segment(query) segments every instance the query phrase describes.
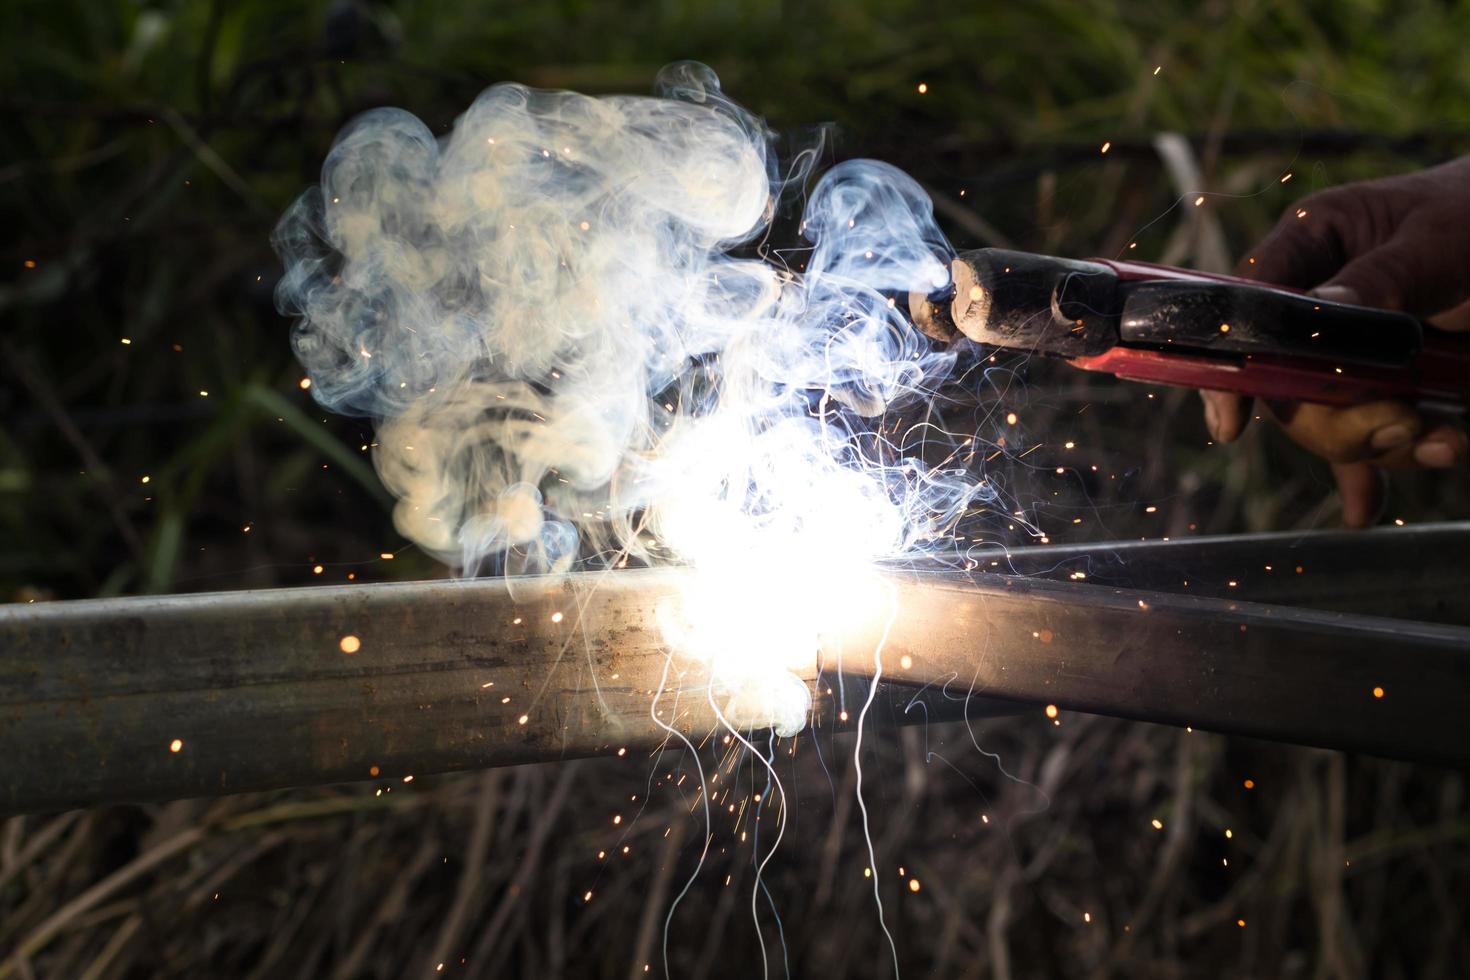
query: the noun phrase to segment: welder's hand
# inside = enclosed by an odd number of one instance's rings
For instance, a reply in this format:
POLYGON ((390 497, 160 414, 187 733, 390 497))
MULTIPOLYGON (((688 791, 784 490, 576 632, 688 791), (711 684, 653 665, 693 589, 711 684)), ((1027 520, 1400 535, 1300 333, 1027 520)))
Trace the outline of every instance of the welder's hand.
MULTIPOLYGON (((1470 160, 1469 156, 1421 172, 1333 188, 1313 195, 1289 207, 1273 231, 1236 269, 1240 276, 1310 291, 1325 299, 1408 312, 1426 318, 1432 325, 1448 331, 1470 331, 1470 160)), ((1380 402, 1344 408, 1302 403, 1271 403, 1262 407, 1296 442, 1332 463, 1341 496, 1345 524, 1362 527, 1376 520, 1382 491, 1377 467, 1447 468, 1463 464, 1470 453, 1470 442, 1458 427, 1425 419, 1413 407, 1397 402, 1380 402)), ((1237 439, 1252 414, 1247 400, 1231 393, 1203 391, 1206 424, 1217 442, 1237 439)))

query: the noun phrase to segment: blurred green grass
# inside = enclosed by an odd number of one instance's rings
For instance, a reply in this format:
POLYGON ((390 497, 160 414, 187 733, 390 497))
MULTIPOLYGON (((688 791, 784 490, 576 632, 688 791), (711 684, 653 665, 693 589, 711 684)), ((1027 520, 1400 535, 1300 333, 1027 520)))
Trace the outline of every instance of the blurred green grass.
MULTIPOLYGON (((323 413, 304 390, 270 294, 277 269, 267 241, 277 215, 314 178, 339 126, 371 105, 404 105, 442 132, 484 86, 506 79, 599 92, 647 90, 661 63, 691 57, 714 65, 733 96, 791 134, 832 122, 836 156, 876 155, 903 165, 935 192, 956 245, 978 246, 998 233, 1019 248, 1094 254, 1222 262, 1246 250, 1295 196, 1332 183, 1414 168, 1464 151, 1470 132, 1470 7, 1441 1, 932 4, 897 2, 410 3, 24 1, 0 6, 0 209, 8 230, 0 250, 0 597, 14 600, 434 576, 443 569, 401 546, 367 458, 371 423, 323 413), (1182 194, 1153 141, 1162 132, 1185 133, 1207 205, 1174 210, 1182 194)), ((1020 975, 1181 976, 1366 975, 1465 975, 1463 780, 1435 770, 1067 714, 1064 726, 1035 713, 985 724, 979 735, 1012 771, 1057 791, 1046 813, 955 731, 912 729, 876 745, 885 846, 924 878, 924 892, 908 897, 887 878, 910 973, 1001 975, 1010 942, 1020 975), (954 777, 932 763, 946 736, 955 738, 954 777), (1161 815, 1171 829, 1164 847, 1149 822, 1161 815), (1084 907, 1102 928, 1078 926, 1084 907)), ((488 975, 554 976, 559 955, 591 973, 627 974, 637 919, 662 914, 642 848, 615 870, 590 856, 609 844, 604 802, 646 792, 648 762, 610 759, 576 769, 575 806, 546 805, 573 770, 550 767, 139 807, 115 807, 6 823, 0 946, 6 948, 191 828, 225 827, 67 927, 33 962, 43 975, 247 975, 401 975, 425 965, 447 920, 488 948, 490 911, 527 889, 494 954, 522 967, 488 975), (556 853, 522 866, 525 840, 556 823, 556 853), (567 924, 569 901, 594 883, 600 898, 567 924), (478 864, 471 826, 496 829, 478 864)), ((1027 383, 996 397, 1021 420, 1008 437, 1039 448, 990 472, 1038 512, 1056 542, 1332 524, 1329 474, 1262 426, 1231 451, 1208 446, 1192 393, 1130 386, 1043 365, 1023 365, 1027 383)), ((841 886, 866 860, 852 813, 837 800, 851 798, 851 758, 802 752, 794 840, 770 871, 801 971, 851 976, 878 961, 866 889, 841 886)), ((749 897, 748 852, 721 849, 674 944, 674 962, 719 976, 753 972, 756 945, 729 910, 749 897)), ((1397 476, 1389 515, 1418 520, 1467 514, 1464 480, 1397 476)), ((671 798, 634 824, 650 841, 688 811, 671 798)))
MULTIPOLYGON (((502 79, 589 91, 646 91, 662 62, 691 57, 714 65, 732 95, 790 134, 834 123, 836 156, 879 155, 905 166, 945 201, 948 227, 959 246, 983 244, 987 227, 1018 246, 1071 254, 1112 253, 1137 241, 1136 256, 1200 261, 1195 225, 1151 140, 1160 131, 1190 136, 1210 223, 1235 254, 1264 232, 1289 200, 1316 187, 1430 163, 1459 151, 1470 128, 1470 66, 1458 48, 1470 29, 1470 7, 1439 2, 1048 3, 969 6, 911 3, 506 3, 487 11, 447 2, 14 3, 0 10, 1 210, 11 231, 0 248, 0 302, 6 370, 0 374, 0 594, 19 599, 435 575, 438 567, 408 551, 391 564, 377 556, 400 550, 364 453, 370 423, 327 416, 304 393, 269 293, 277 270, 267 240, 277 214, 313 179, 339 125, 374 104, 405 105, 442 132, 482 87, 502 79)), ((1291 526, 1332 521, 1325 471, 1262 430, 1236 451, 1209 450, 1189 395, 1141 390, 1037 367, 1020 394, 1028 437, 1044 448, 1009 476, 1016 491, 1053 508, 1053 540, 1291 526), (1071 432, 1104 472, 1128 474, 1121 485, 1061 489, 1041 480, 1071 432), (1098 514, 1077 526, 1065 514, 1098 514)), ((1419 478, 1400 481, 1393 513, 1413 520, 1465 511, 1460 484, 1419 478)))

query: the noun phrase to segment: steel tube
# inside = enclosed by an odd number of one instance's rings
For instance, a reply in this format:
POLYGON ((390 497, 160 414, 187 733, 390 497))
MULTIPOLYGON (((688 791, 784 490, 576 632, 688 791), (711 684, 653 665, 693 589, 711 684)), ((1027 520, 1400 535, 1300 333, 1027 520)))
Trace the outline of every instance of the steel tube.
POLYGON ((902 613, 890 631, 886 663, 908 654, 914 678, 928 683, 949 677, 951 688, 989 696, 1055 704, 1075 710, 1324 747, 1457 765, 1470 764, 1466 722, 1470 717, 1470 628, 1220 599, 997 577, 976 587, 943 576, 902 585, 902 613))
POLYGON ((1363 531, 1319 531, 1195 537, 1006 549, 982 546, 968 553, 977 570, 1127 588, 1291 605, 1398 618, 1470 624, 1470 521, 1379 528, 1363 531))
MULTIPOLYGON (((0 812, 24 812, 115 801, 151 800, 532 762, 652 747, 669 736, 653 715, 698 739, 716 727, 705 673, 695 664, 666 655, 657 610, 677 595, 683 569, 574 574, 560 579, 411 583, 0 606, 0 812)), ((974 710, 972 695, 1453 764, 1470 762, 1464 719, 1470 716, 1470 628, 1011 576, 887 572, 895 616, 879 611, 825 639, 823 654, 800 674, 814 692, 814 724, 841 728, 830 687, 854 706, 855 693, 881 663, 886 681, 879 713, 895 721, 937 720, 974 710), (927 710, 904 712, 905 700, 921 689, 927 710), (839 670, 859 688, 833 682, 839 670), (873 650, 887 631, 881 661, 873 650)))

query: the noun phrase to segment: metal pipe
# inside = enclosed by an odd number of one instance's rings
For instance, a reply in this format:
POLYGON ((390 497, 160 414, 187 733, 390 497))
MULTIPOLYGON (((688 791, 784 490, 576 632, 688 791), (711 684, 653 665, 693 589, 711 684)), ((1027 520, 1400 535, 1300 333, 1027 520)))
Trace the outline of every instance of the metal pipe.
POLYGON ((981 547, 967 553, 979 573, 991 572, 1136 589, 1252 601, 1470 626, 1470 522, 1446 522, 1353 531, 1286 532, 1062 545, 1015 549, 981 547))
MULTIPOLYGON (((684 569, 572 574, 555 580, 495 580, 336 587, 0 606, 0 812, 38 811, 112 801, 152 800, 542 761, 654 747, 670 736, 660 721, 697 740, 716 728, 707 675, 699 666, 667 655, 658 625, 659 604, 675 600, 684 569)), ((970 696, 1060 707, 1225 732, 1460 764, 1470 762, 1463 719, 1470 716, 1470 628, 1007 576, 893 571, 893 622, 880 612, 826 639, 822 655, 800 674, 814 694, 814 725, 840 729, 855 724, 854 690, 836 679, 873 677, 875 645, 886 629, 880 713, 894 722, 933 720, 995 708, 970 696), (918 690, 926 710, 904 710, 918 690), (834 699, 846 694, 846 722, 834 699)))
POLYGON ((974 587, 948 579, 904 585, 901 616, 890 633, 887 661, 908 652, 916 679, 952 678, 951 688, 990 696, 1053 704, 1081 711, 1323 747, 1458 765, 1470 764, 1466 719, 1470 717, 1470 627, 1410 621, 1211 598, 995 577, 996 583, 974 587))

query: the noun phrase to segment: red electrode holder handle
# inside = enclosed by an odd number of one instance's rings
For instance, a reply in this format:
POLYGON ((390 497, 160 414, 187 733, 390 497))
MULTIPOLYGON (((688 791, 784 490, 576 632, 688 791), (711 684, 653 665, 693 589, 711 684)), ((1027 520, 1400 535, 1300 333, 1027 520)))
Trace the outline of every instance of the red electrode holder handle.
MULTIPOLYGON (((1420 350, 1403 366, 1385 366, 1275 353, 1246 353, 1221 358, 1118 345, 1098 355, 1072 358, 1069 363, 1082 369, 1109 373, 1128 380, 1223 391, 1271 400, 1300 401, 1346 406, 1381 400, 1405 401, 1443 410, 1463 412, 1470 407, 1470 339, 1425 326, 1420 350)), ((1252 280, 1138 262, 1091 259, 1110 268, 1123 283, 1179 280, 1212 282, 1259 290, 1264 284, 1252 280)))

